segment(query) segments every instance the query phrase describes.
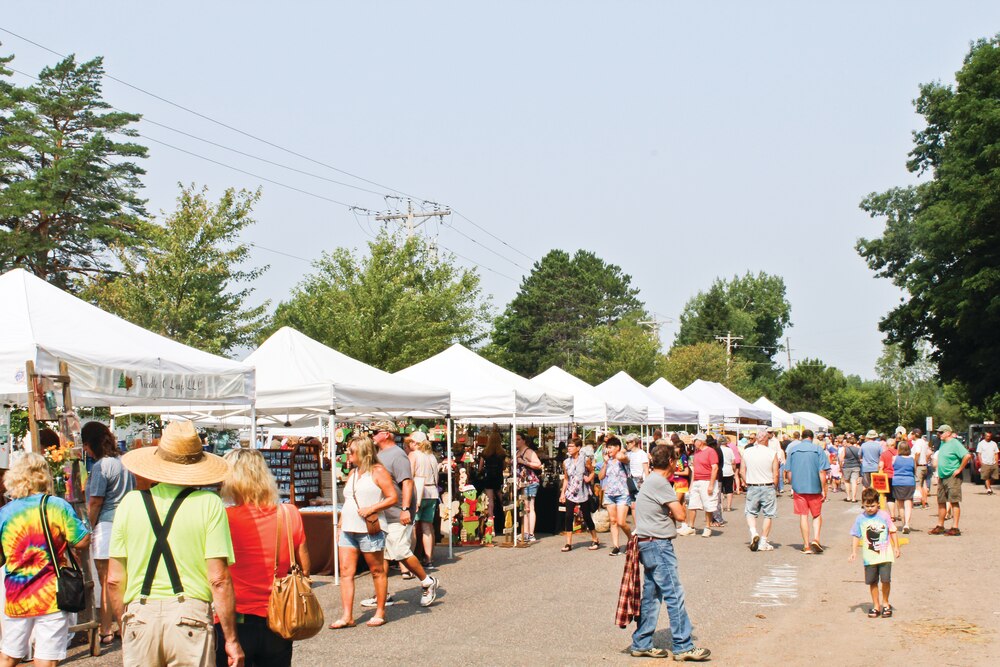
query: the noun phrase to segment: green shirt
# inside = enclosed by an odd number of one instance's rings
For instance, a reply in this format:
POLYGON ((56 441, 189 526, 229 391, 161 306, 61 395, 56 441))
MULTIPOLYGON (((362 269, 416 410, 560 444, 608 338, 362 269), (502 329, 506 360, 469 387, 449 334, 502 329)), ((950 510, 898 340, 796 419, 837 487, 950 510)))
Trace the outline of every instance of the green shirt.
MULTIPOLYGON (((213 599, 207 576, 206 558, 225 558, 231 565, 235 560, 227 516, 220 498, 210 491, 195 491, 183 501, 176 514, 167 540, 176 562, 184 593, 189 597, 209 602, 213 599)), ((155 539, 140 491, 132 491, 125 495, 118 507, 113 524, 109 557, 124 560, 127 574, 127 582, 124 599, 127 603, 139 597, 149 559, 155 539)), ((184 487, 161 483, 150 489, 160 520, 165 520, 170 504, 184 487)), ((153 580, 150 599, 166 599, 175 596, 162 557, 153 580)))
POLYGON ((941 443, 938 453, 937 468, 938 466, 938 476, 942 479, 950 477, 958 470, 964 458, 969 452, 959 439, 955 438, 941 443))

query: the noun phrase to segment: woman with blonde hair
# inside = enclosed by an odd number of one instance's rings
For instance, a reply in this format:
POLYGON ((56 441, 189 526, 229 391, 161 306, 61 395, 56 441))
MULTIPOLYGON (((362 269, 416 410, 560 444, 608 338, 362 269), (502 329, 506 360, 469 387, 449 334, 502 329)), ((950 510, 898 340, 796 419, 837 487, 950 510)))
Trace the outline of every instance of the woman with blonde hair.
MULTIPOLYGON (((238 638, 245 654, 245 666, 287 666, 291 664, 293 643, 270 630, 267 621, 269 595, 275 575, 284 576, 291 568, 293 554, 289 553, 287 534, 291 533, 297 562, 305 573, 309 573, 310 563, 301 516, 294 504, 281 504, 276 481, 261 453, 255 449, 235 448, 223 455, 230 467, 221 487, 222 497, 231 505, 226 508, 235 559, 229 569, 234 588, 238 638), (277 544, 279 562, 275 563, 275 548, 277 544)), ((216 624, 216 665, 224 667, 229 665, 221 626, 216 624)))
POLYGON ((355 588, 354 581, 359 552, 363 554, 372 577, 376 596, 376 613, 365 625, 377 627, 385 624, 385 607, 387 592, 387 576, 383 555, 387 523, 382 511, 397 504, 398 494, 387 469, 378 462, 376 446, 369 436, 353 437, 347 449, 348 463, 353 467, 344 488, 344 503, 340 520, 339 553, 341 582, 342 616, 330 625, 330 629, 339 629, 354 626, 353 608, 355 588), (381 531, 369 534, 366 519, 376 514, 381 531))
POLYGON ((53 495, 53 482, 47 462, 39 453, 25 453, 14 459, 4 478, 5 487, 12 500, 0 510, 0 547, 6 559, 4 623, 0 661, 1 667, 13 667, 27 656, 31 639, 34 633, 34 666, 39 667, 53 667, 66 657, 70 625, 69 614, 60 610, 56 603, 57 575, 51 554, 54 553, 60 567, 71 567, 69 549, 83 549, 91 543, 88 529, 65 500, 53 495), (43 525, 43 511, 48 525, 43 525), (51 537, 51 551, 47 534, 51 537))
POLYGON ((436 482, 437 478, 438 461, 433 452, 432 443, 422 431, 416 431, 409 436, 414 448, 410 458, 414 480, 422 480, 422 496, 414 517, 417 539, 421 540, 425 558, 425 570, 436 569, 433 563, 433 547, 435 540, 434 520, 439 502, 439 494, 436 482))

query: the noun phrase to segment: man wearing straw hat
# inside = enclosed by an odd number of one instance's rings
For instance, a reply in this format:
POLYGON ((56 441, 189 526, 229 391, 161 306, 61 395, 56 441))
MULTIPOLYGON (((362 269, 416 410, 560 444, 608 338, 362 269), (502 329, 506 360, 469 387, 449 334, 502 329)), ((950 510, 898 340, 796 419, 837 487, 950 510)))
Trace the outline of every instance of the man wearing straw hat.
POLYGON ((225 651, 231 666, 242 667, 244 655, 237 638, 233 589, 228 567, 235 561, 226 512, 220 499, 214 492, 195 489, 219 484, 228 473, 228 463, 221 457, 204 452, 193 423, 179 420, 165 427, 159 446, 136 449, 122 456, 122 464, 137 476, 156 484, 148 491, 131 491, 120 502, 112 529, 108 584, 113 614, 121 620, 124 667, 148 667, 171 664, 207 667, 214 664, 213 606, 225 639, 225 651))

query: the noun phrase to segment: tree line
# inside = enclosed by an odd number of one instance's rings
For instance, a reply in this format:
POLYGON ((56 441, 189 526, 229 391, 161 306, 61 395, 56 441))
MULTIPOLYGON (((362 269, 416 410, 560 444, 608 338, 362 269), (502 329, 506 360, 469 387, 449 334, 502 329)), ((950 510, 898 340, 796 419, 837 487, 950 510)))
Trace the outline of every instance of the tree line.
POLYGON ((422 237, 407 238, 384 229, 363 250, 342 248, 321 255, 284 301, 250 306, 254 285, 269 267, 251 265, 243 232, 254 223, 253 209, 263 192, 228 189, 217 199, 195 184, 179 184, 175 210, 155 218, 146 211, 141 180, 147 149, 136 141, 139 115, 114 109, 102 98, 103 61, 77 62, 73 55, 41 71, 33 84, 18 87, 11 80, 12 55, 0 57, 0 270, 21 267, 143 327, 213 353, 227 354, 256 345, 281 326, 290 326, 353 357, 389 371, 399 370, 459 342, 528 378, 555 364, 595 385, 621 369, 646 385, 661 376, 682 388, 697 378, 721 382, 751 400, 763 394, 788 411, 807 410, 829 416, 840 430, 889 429, 898 424, 920 425, 927 414, 954 424, 995 414, 1000 404, 996 375, 1000 297, 997 191, 1000 117, 992 108, 1000 95, 1000 43, 995 39, 974 43, 953 87, 936 83, 923 86, 915 106, 928 125, 915 135, 908 168, 927 177, 920 185, 869 195, 860 206, 886 225, 881 238, 859 240, 856 248, 876 273, 902 287, 910 297, 881 320, 887 341, 873 380, 848 375, 818 359, 802 359, 789 368, 782 364, 785 331, 794 324, 783 278, 762 272, 720 277, 685 303, 674 340, 665 352, 630 275, 592 251, 554 249, 533 264, 514 297, 499 313, 482 290, 477 271, 460 266, 453 255, 433 251, 422 237), (739 337, 729 356, 718 336, 739 337))

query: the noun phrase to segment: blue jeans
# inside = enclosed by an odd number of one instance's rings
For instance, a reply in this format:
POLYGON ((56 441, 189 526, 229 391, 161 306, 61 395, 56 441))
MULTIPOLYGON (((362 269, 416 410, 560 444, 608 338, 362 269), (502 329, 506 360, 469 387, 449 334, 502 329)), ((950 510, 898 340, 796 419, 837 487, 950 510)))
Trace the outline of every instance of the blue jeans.
POLYGON ((647 650, 653 647, 652 638, 657 626, 660 609, 661 599, 666 604, 672 636, 672 652, 682 652, 692 649, 694 645, 691 636, 693 630, 684 605, 684 595, 677 569, 677 560, 671 540, 653 540, 639 543, 639 557, 645 573, 638 625, 632 637, 632 650, 647 650))

